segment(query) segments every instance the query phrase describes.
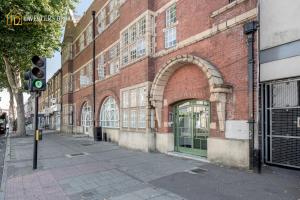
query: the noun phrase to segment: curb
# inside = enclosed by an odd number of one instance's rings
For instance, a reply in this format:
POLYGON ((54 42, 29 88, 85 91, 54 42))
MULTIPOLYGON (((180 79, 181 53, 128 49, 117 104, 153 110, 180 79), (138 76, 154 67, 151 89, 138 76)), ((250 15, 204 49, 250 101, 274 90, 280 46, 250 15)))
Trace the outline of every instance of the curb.
POLYGON ((4 162, 3 173, 1 182, 0 195, 0 200, 4 200, 5 198, 6 181, 7 179, 7 167, 8 169, 7 162, 9 157, 10 151, 10 136, 7 136, 6 147, 4 162))

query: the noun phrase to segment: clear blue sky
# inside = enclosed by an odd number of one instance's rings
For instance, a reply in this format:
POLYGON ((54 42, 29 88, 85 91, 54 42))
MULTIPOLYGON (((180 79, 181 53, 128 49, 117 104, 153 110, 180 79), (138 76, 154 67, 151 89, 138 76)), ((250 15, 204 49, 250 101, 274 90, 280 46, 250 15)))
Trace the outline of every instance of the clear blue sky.
MULTIPOLYGON (((49 79, 61 66, 61 57, 60 52, 55 52, 54 56, 52 58, 48 59, 47 60, 47 79, 49 79)), ((88 8, 92 2, 94 0, 80 0, 80 1, 75 10, 74 14, 75 14, 80 16, 84 14, 84 13, 88 8)))

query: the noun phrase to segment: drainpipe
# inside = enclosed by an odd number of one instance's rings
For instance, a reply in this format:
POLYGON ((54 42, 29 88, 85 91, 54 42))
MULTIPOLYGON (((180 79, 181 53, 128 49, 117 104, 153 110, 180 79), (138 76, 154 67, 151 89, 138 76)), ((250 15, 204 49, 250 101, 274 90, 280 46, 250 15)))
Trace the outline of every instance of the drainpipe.
POLYGON ((60 133, 62 132, 63 118, 63 101, 62 97, 63 99, 63 95, 62 86, 63 88, 62 81, 63 77, 62 72, 62 68, 61 66, 60 73, 60 84, 59 82, 60 86, 60 133))
POLYGON ((248 122, 249 126, 249 164, 250 169, 254 170, 255 172, 260 173, 261 169, 261 165, 260 152, 258 145, 255 145, 255 93, 254 87, 255 89, 255 83, 254 79, 255 73, 255 52, 254 48, 255 42, 255 32, 257 31, 258 23, 257 21, 253 21, 246 23, 244 26, 244 32, 247 36, 248 56, 248 112, 249 118, 248 122))
POLYGON ((95 25, 96 21, 95 19, 96 11, 92 11, 93 23, 93 132, 94 142, 96 139, 95 131, 96 127, 96 121, 95 123, 96 117, 95 104, 96 100, 95 85, 95 72, 96 68, 95 55, 96 51, 95 53, 95 46, 96 48, 95 41, 96 32, 95 28, 96 24, 95 25))

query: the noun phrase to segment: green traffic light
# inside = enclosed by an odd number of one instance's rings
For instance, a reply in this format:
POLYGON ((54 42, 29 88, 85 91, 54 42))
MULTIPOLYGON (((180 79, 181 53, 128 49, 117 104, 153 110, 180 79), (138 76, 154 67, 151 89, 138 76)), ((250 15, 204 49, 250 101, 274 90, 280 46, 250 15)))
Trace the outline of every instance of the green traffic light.
POLYGON ((34 86, 39 89, 43 87, 43 82, 41 80, 37 80, 34 82, 34 86))

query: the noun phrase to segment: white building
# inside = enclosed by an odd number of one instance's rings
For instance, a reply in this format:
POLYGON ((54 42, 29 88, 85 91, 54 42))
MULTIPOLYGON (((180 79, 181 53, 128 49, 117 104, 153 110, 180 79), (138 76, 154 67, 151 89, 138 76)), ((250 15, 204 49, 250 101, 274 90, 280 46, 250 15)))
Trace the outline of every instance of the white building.
POLYGON ((261 143, 263 160, 267 163, 300 168, 300 76, 300 25, 299 21, 300 17, 300 1, 290 0, 280 1, 282 0, 260 0, 260 87, 261 104, 260 127, 261 143))

